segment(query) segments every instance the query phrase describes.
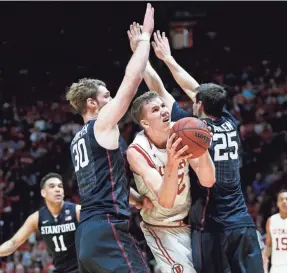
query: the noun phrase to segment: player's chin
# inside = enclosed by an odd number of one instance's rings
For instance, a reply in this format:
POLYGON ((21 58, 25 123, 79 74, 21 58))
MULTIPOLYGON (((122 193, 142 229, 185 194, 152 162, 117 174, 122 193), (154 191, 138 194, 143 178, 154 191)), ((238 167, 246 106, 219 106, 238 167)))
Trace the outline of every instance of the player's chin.
POLYGON ((169 130, 171 126, 170 125, 170 120, 164 122, 163 120, 162 125, 162 129, 165 130, 169 130))
POLYGON ((55 197, 53 201, 55 202, 53 203, 58 203, 56 204, 61 203, 63 202, 63 197, 62 196, 60 197, 61 196, 57 197, 59 196, 55 197))

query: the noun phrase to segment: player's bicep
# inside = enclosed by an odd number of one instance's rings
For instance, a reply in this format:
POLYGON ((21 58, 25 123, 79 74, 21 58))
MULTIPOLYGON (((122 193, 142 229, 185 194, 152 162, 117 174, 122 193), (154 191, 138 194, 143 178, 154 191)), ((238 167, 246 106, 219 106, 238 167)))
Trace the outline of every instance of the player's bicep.
POLYGON ((239 122, 230 112, 225 109, 222 111, 222 115, 228 119, 237 127, 237 126, 239 123, 239 122))
POLYGON ((125 75, 120 87, 119 88, 115 97, 101 109, 98 115, 97 120, 97 127, 105 129, 110 128, 114 128, 122 117, 124 116, 133 98, 133 96, 141 81, 139 77, 132 77, 125 75))
POLYGON ((158 196, 158 192, 161 186, 163 181, 161 176, 154 166, 152 165, 153 163, 146 159, 140 152, 133 148, 129 148, 127 151, 127 159, 132 170, 135 173, 141 177, 148 188, 154 193, 156 198, 158 196))
POLYGON ((16 233, 13 237, 12 240, 15 245, 16 249, 17 248, 25 242, 30 236, 38 227, 39 212, 37 211, 28 217, 22 226, 16 233))

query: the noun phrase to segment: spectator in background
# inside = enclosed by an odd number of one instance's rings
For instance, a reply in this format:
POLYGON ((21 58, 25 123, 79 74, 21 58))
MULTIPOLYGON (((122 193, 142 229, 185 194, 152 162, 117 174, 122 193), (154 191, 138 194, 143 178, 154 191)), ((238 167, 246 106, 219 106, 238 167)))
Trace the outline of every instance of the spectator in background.
POLYGON ((252 183, 253 190, 256 198, 257 197, 263 192, 261 191, 264 191, 268 189, 268 183, 266 183, 266 182, 263 178, 261 173, 259 172, 257 173, 256 174, 255 180, 252 183))
MULTIPOLYGON (((65 177, 68 185, 67 196, 77 203, 79 199, 75 177, 70 165, 65 163, 70 162, 70 156, 67 150, 68 145, 65 141, 75 134, 82 123, 75 114, 67 114, 70 109, 69 105, 58 99, 60 93, 64 91, 67 84, 71 82, 71 77, 78 77, 88 71, 95 75, 100 71, 92 68, 90 64, 84 62, 80 72, 78 65, 70 64, 68 69, 59 76, 61 64, 53 64, 51 59, 50 75, 46 75, 47 68, 44 64, 38 67, 36 76, 33 72, 32 58, 29 73, 25 75, 25 83, 18 74, 5 69, 4 73, 0 73, 0 171, 0 213, 1 221, 5 220, 5 226, 3 230, 3 240, 15 231, 15 222, 23 221, 32 211, 39 208, 41 199, 38 194, 39 178, 42 174, 59 169, 65 177), (18 185, 22 185, 20 195, 21 213, 14 211, 10 197, 5 191, 16 184, 17 176, 21 177, 18 185), (60 126, 70 127, 74 128, 63 135, 59 130, 60 126), (45 74, 44 78, 39 77, 40 73, 45 74), (34 126, 40 130, 34 132, 34 126), (59 146, 57 154, 55 147, 59 146), (42 136, 39 141, 38 133, 42 136)), ((193 52, 189 49, 175 51, 175 57, 187 70, 197 74, 197 78, 202 82, 218 81, 228 86, 228 108, 240 122, 241 134, 244 152, 242 172, 243 178, 243 190, 248 196, 247 200, 249 209, 253 216, 259 230, 263 232, 266 220, 271 213, 277 210, 272 198, 281 186, 286 187, 287 167, 286 151, 287 143, 286 128, 287 112, 287 87, 285 58, 276 59, 274 53, 265 55, 265 46, 261 53, 255 52, 249 47, 254 58, 243 58, 244 54, 240 53, 235 47, 231 46, 229 52, 221 51, 220 40, 215 37, 212 48, 213 54, 209 54, 206 49, 209 44, 204 41, 197 40, 193 52), (215 62, 222 69, 215 71, 215 62), (261 170, 261 179, 255 174, 261 170), (229 59, 229 64, 225 63, 225 59, 229 59)), ((177 85, 170 81, 171 75, 165 74, 165 70, 159 67, 167 89, 176 94, 179 105, 189 111, 191 107, 177 85)), ((109 86, 117 86, 117 71, 124 71, 120 68, 125 64, 117 56, 124 56, 122 51, 120 55, 118 48, 113 46, 113 54, 104 54, 112 63, 117 61, 117 69, 112 71, 108 82, 109 86)), ((44 269, 49 263, 48 253, 44 254, 45 244, 32 239, 33 254, 31 260, 31 273, 42 271, 41 266, 35 264, 36 250, 40 253, 39 244, 43 247, 43 256, 42 260, 44 269)), ((129 145, 138 129, 127 116, 120 128, 123 137, 129 145)), ((1 45, 1 50, 13 51, 14 44, 9 42, 1 45)), ((58 41, 59 37, 65 40, 65 35, 50 37, 47 31, 47 38, 51 41, 58 41)), ((137 234, 137 210, 134 210, 134 229, 137 234)), ((37 44, 42 43, 41 52, 46 44, 46 40, 40 40, 36 34, 37 44)), ((120 24, 109 29, 112 33, 124 27, 120 24)), ((56 47, 53 55, 62 54, 56 47)), ((14 66, 10 55, 9 66, 14 66)), ((17 44, 22 46, 21 37, 17 44)), ((32 57, 28 51, 27 58, 32 57)), ((34 43, 33 39, 26 42, 34 43)), ((56 19, 53 23, 59 24, 56 19)), ((34 31, 31 25, 30 32, 34 31)), ((197 35, 196 39, 202 39, 197 35)), ((71 33, 75 30, 70 29, 71 33)))

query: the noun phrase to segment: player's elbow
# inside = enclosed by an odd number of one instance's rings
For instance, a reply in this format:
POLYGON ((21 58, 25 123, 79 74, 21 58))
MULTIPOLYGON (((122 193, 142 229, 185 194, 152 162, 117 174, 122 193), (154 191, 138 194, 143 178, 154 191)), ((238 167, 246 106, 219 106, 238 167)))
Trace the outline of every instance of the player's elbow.
POLYGON ((208 180, 206 180, 200 181, 200 184, 204 187, 210 188, 215 184, 216 180, 212 179, 208 180))
POLYGON ((159 196, 161 197, 158 197, 158 204, 162 207, 166 209, 171 209, 175 206, 174 205, 175 198, 171 199, 173 198, 169 198, 166 196, 162 196, 164 197, 159 196))
POLYGON ((203 178, 204 179, 199 179, 200 184, 205 187, 209 188, 213 186, 216 182, 215 171, 215 169, 213 173, 213 171, 211 172, 207 172, 203 178))
POLYGON ((130 81, 130 85, 137 86, 143 80, 144 76, 144 74, 145 70, 138 70, 138 71, 134 69, 133 70, 128 67, 127 68, 125 72, 125 78, 130 81))
POLYGON ((199 180, 200 184, 205 187, 209 188, 213 186, 216 182, 216 178, 215 169, 214 167, 211 169, 207 170, 203 173, 202 178, 200 175, 199 180))

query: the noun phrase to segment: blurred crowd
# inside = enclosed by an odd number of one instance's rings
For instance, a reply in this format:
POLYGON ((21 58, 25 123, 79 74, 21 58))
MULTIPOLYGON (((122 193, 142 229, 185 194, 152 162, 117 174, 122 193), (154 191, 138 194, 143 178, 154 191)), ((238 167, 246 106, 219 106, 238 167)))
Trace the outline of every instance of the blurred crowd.
MULTIPOLYGON (((70 142, 75 134, 82 126, 82 122, 65 101, 45 101, 39 100, 28 105, 23 105, 14 98, 2 104, 1 114, 0 135, 1 142, 0 147, 0 205, 2 241, 8 239, 20 226, 30 213, 38 209, 42 202, 40 195, 39 181, 42 176, 51 171, 61 173, 65 180, 65 191, 66 199, 79 203, 79 198, 77 192, 77 185, 70 158, 69 147, 70 142)), ((281 67, 274 64, 264 59, 260 64, 251 64, 243 67, 240 73, 232 71, 226 73, 219 71, 211 72, 211 81, 224 85, 228 91, 229 96, 227 108, 239 120, 239 128, 243 145, 241 175, 242 173, 243 190, 246 195, 248 207, 257 225, 259 231, 263 234, 266 220, 272 214, 276 212, 275 195, 281 188, 285 187, 287 174, 287 157, 286 153, 287 137, 286 131, 287 105, 287 88, 286 77, 281 67)), ((20 259, 23 266, 34 266, 33 272, 38 272, 38 267, 33 264, 38 262, 36 257, 40 256, 42 266, 51 263, 41 243, 34 239, 20 252, 15 253, 12 258, 7 259, 6 272, 23 272, 21 267, 13 269, 11 265, 12 260, 16 263, 20 259), (31 255, 27 254, 28 249, 32 251, 31 255), (38 256, 34 252, 41 252, 38 256)), ((125 142, 129 144, 139 129, 131 120, 128 114, 120 121, 120 129, 125 142)), ((191 111, 192 104, 178 87, 167 87, 186 110, 191 111)), ((145 245, 143 236, 137 227, 133 227, 134 235, 145 245)), ((138 225, 140 221, 138 210, 133 209, 134 225, 138 225)), ((201 83, 202 79, 198 76, 197 80, 201 83)))
MULTIPOLYGON (((83 64, 67 68, 66 77, 58 76, 60 67, 50 65, 48 69, 38 68, 41 73, 31 66, 31 72, 28 68, 18 70, 16 77, 9 69, 0 71, 0 111, 0 235, 1 243, 11 237, 18 229, 29 215, 43 205, 40 193, 39 180, 49 172, 58 172, 64 177, 65 199, 80 204, 77 184, 70 156, 69 145, 74 135, 82 126, 82 120, 64 100, 65 89, 72 83, 72 79, 91 72, 91 66, 83 64)), ((258 229, 265 239, 265 224, 268 217, 276 212, 276 195, 279 190, 286 187, 287 173, 287 84, 285 59, 274 58, 271 54, 263 55, 259 58, 243 57, 235 48, 214 37, 202 36, 198 44, 209 45, 209 51, 205 47, 188 48, 172 52, 174 57, 199 83, 214 82, 224 86, 228 92, 227 109, 239 120, 239 130, 242 141, 242 162, 241 171, 243 191, 247 201, 248 208, 256 223, 258 229)), ((2 260, 2 267, 0 273, 51 272, 53 267, 44 243, 37 234, 33 234, 25 244, 14 254, 2 260)), ((113 41, 108 40, 103 48, 108 49, 106 62, 107 66, 101 66, 102 71, 94 76, 106 82, 108 88, 115 92, 123 74, 128 58, 125 60, 129 48, 127 41, 125 54, 121 55, 122 48, 113 48, 113 41), (100 78, 105 72, 106 78, 100 78)), ((151 61, 156 70, 160 75, 167 89, 185 110, 192 111, 192 103, 175 82, 168 70, 159 60, 152 56, 151 61)), ((138 209, 131 208, 133 213, 132 230, 152 267, 154 266, 151 254, 139 229, 140 218, 138 209)), ((127 114, 121 121, 119 125, 122 136, 128 146, 139 129, 127 114)), ((65 39, 57 37, 58 41, 67 50, 65 39)), ((147 90, 144 84, 139 87, 139 94, 147 90)), ((60 36, 65 34, 65 30, 61 29, 60 36)), ((71 28, 77 29, 75 21, 71 28)), ((62 70, 64 64, 59 64, 62 70)), ((121 40, 115 35, 114 39, 121 40)), ((22 44, 24 49, 27 42, 22 44)), ((60 50, 58 54, 65 54, 60 50)), ((93 60, 89 54, 89 61, 93 60)), ((97 60, 102 64, 101 58, 97 60)), ((75 58, 80 58, 76 53, 75 58)), ((156 267, 153 272, 158 272, 156 267)))

